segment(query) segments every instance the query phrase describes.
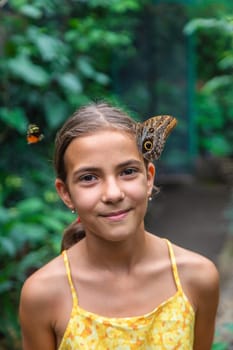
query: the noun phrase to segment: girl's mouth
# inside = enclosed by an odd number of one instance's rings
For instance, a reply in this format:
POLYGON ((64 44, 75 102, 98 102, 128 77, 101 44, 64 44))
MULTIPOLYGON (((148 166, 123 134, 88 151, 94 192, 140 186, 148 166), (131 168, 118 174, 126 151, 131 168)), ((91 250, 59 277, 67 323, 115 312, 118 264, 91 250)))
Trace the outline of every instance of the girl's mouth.
POLYGON ((103 214, 101 216, 108 219, 112 221, 118 221, 124 219, 127 215, 130 210, 130 209, 126 210, 123 210, 111 212, 103 214))

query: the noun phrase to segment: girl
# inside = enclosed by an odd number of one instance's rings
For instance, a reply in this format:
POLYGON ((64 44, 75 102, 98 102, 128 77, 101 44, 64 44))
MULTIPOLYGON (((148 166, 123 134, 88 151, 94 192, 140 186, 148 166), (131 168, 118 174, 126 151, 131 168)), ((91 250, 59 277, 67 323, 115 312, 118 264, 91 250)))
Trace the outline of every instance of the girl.
POLYGON ((106 104, 92 104, 77 111, 65 124, 57 135, 55 153, 55 167, 57 174, 55 185, 58 193, 69 209, 79 215, 78 221, 66 231, 63 241, 63 253, 33 274, 25 283, 22 290, 20 306, 20 317, 24 350, 69 350, 116 349, 120 350, 147 349, 210 350, 213 338, 215 318, 218 301, 218 274, 212 262, 197 254, 177 246, 146 231, 144 225, 144 219, 148 201, 152 193, 155 174, 155 168, 151 160, 159 157, 168 134, 175 125, 174 119, 168 116, 156 119, 152 118, 143 125, 137 124, 121 111, 106 104))

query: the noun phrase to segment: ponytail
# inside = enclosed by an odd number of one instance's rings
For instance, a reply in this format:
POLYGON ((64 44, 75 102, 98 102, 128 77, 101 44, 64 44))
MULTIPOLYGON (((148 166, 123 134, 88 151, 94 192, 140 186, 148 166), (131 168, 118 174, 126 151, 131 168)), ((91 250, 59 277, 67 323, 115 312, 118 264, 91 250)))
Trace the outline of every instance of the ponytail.
POLYGON ((66 250, 68 249, 81 240, 85 237, 85 231, 82 224, 76 220, 68 226, 64 231, 62 240, 61 245, 61 251, 66 250))

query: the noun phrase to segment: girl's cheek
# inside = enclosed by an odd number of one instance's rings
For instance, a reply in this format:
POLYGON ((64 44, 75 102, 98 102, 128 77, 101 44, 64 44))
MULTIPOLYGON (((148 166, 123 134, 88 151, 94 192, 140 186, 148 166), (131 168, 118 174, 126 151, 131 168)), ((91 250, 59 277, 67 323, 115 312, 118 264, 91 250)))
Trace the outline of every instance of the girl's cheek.
POLYGON ((86 207, 87 209, 93 206, 100 198, 100 192, 97 190, 93 188, 92 189, 88 188, 90 189, 84 189, 80 190, 80 189, 76 191, 74 197, 75 197, 74 200, 77 204, 77 206, 79 206, 86 207))

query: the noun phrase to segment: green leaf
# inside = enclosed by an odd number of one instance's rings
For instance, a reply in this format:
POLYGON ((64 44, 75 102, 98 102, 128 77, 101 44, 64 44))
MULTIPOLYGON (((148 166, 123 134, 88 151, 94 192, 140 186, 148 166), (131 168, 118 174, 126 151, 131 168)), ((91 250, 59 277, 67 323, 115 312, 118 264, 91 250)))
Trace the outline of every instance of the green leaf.
POLYGON ((42 17, 42 11, 41 11, 37 8, 35 6, 29 5, 28 4, 23 6, 20 9, 20 13, 24 14, 26 16, 34 19, 38 19, 42 17))
POLYGON ((228 53, 227 56, 222 59, 219 63, 219 67, 222 69, 228 69, 233 67, 233 58, 232 54, 228 53))
POLYGON ((42 86, 46 85, 49 81, 49 77, 47 73, 43 68, 39 66, 34 64, 26 55, 21 55, 14 57, 16 58, 9 59, 8 66, 9 69, 12 74, 22 79, 26 82, 33 85, 38 86, 42 86))
POLYGON ((63 88, 69 93, 78 93, 82 92, 82 84, 80 80, 77 75, 70 73, 66 73, 58 76, 58 81, 63 88))
POLYGON ((110 81, 109 77, 105 74, 98 72, 97 74, 96 72, 95 79, 99 84, 103 85, 107 85, 110 81))
POLYGON ((209 18, 211 19, 197 18, 193 20, 192 20, 186 24, 186 25, 184 28, 184 32, 186 35, 190 35, 192 34, 199 29, 206 28, 204 29, 215 28, 219 23, 219 21, 215 19, 209 18))
POLYGON ((217 342, 212 345, 211 350, 228 350, 228 344, 224 342, 217 342))
POLYGON ((55 232, 61 232, 63 230, 63 226, 64 226, 61 222, 55 219, 54 217, 45 216, 41 218, 41 223, 47 230, 51 230, 55 232))
POLYGON ((1 253, 4 253, 10 256, 14 256, 16 252, 16 248, 17 249, 14 243, 11 239, 12 238, 6 237, 2 237, 1 240, 1 253))
POLYGON ((27 0, 11 0, 11 4, 12 8, 19 10, 20 10, 21 7, 27 4, 27 0))
POLYGON ((45 259, 46 254, 44 250, 43 249, 39 249, 41 250, 29 252, 23 259, 19 262, 17 270, 18 274, 24 274, 28 269, 37 268, 41 267, 42 263, 45 259))
POLYGON ((227 75, 223 75, 221 76, 215 77, 211 79, 203 86, 202 90, 207 93, 211 93, 218 89, 226 86, 230 86, 231 85, 233 81, 231 76, 227 75))
POLYGON ((47 34, 41 33, 41 30, 37 27, 29 27, 28 31, 28 35, 31 41, 35 44, 39 51, 42 57, 45 61, 51 61, 56 59, 63 60, 64 58, 64 54, 66 54, 66 48, 63 42, 55 37, 47 34))
POLYGON ((68 115, 68 106, 66 101, 62 100, 59 96, 54 93, 50 93, 45 96, 44 101, 45 116, 48 124, 52 129, 56 129, 65 119, 68 115))
POLYGON ((18 108, 10 109, 4 108, 0 108, 0 119, 4 121, 7 125, 14 128, 21 133, 25 133, 27 128, 28 122, 28 120, 23 110, 24 109, 18 108))
POLYGON ((0 294, 5 292, 11 290, 13 283, 12 281, 2 281, 4 282, 0 282, 0 294))
POLYGON ((38 47, 43 58, 48 61, 52 61, 54 59, 58 56, 58 52, 61 46, 59 41, 54 38, 47 35, 41 35, 38 37, 37 44, 38 42, 38 47))
POLYGON ((20 249, 23 244, 27 241, 32 242, 30 243, 35 243, 43 241, 46 239, 47 232, 46 228, 42 225, 41 224, 27 223, 19 223, 17 222, 13 227, 11 231, 11 235, 14 242, 18 249, 20 249))
POLYGON ((232 34, 233 27, 231 23, 228 21, 224 19, 206 18, 197 18, 195 19, 190 21, 184 28, 184 32, 186 35, 190 35, 197 31, 198 30, 202 29, 206 29, 206 30, 215 28, 218 29, 227 34, 232 34))
POLYGON ((121 14, 121 13, 125 13, 125 12, 130 10, 131 11, 137 11, 139 10, 141 5, 139 1, 131 0, 114 0, 110 7, 110 10, 114 11, 121 14))
POLYGON ((18 203, 17 208, 20 212, 20 213, 30 215, 28 214, 36 213, 44 209, 44 205, 43 201, 38 198, 30 198, 28 199, 22 200, 22 201, 18 203))
POLYGON ((90 63, 88 58, 86 57, 80 57, 77 63, 78 68, 83 75, 89 78, 92 78, 95 74, 95 70, 91 64, 90 63))
POLYGON ((9 220, 10 216, 9 212, 6 208, 2 207, 0 207, 0 221, 1 223, 5 223, 9 220))
POLYGON ((205 140, 206 148, 213 154, 217 156, 226 156, 230 154, 231 154, 232 148, 231 146, 224 137, 225 136, 217 135, 212 136, 212 137, 205 140))

